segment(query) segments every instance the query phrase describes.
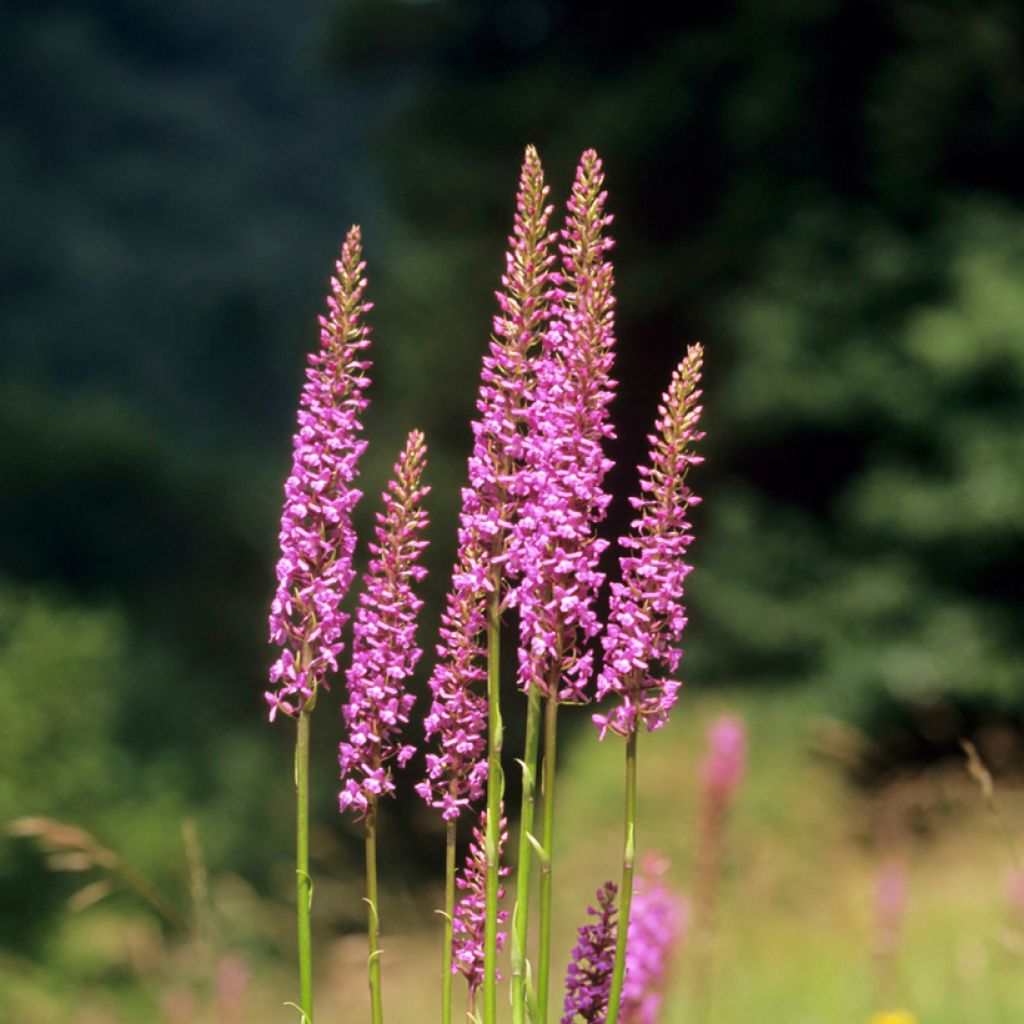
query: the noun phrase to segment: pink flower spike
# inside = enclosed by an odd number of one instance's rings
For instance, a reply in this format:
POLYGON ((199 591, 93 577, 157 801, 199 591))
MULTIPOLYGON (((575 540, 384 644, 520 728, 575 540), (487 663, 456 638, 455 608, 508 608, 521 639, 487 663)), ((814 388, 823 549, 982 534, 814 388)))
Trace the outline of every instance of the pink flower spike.
POLYGON ((875 925, 875 953, 883 957, 894 958, 898 950, 905 917, 908 885, 906 864, 901 858, 893 857, 884 864, 876 879, 874 897, 875 925))
POLYGON ((732 715, 725 715, 718 718, 711 726, 708 733, 708 751, 701 767, 702 782, 706 790, 715 794, 723 801, 728 801, 739 786, 744 775, 747 747, 746 730, 742 719, 732 715))
POLYGON ((587 150, 580 160, 561 237, 562 272, 552 277, 558 286, 550 324, 538 359, 536 385, 526 415, 524 497, 510 543, 509 572, 520 580, 512 596, 520 611, 519 686, 526 690, 535 685, 546 694, 554 680, 561 700, 579 702, 588 699, 585 689, 592 671, 592 657, 585 644, 601 630, 592 605, 605 578, 597 567, 608 542, 597 537, 597 527, 605 516, 611 496, 603 489, 604 477, 612 465, 603 452, 603 441, 615 435, 607 413, 616 385, 609 375, 614 361, 614 330, 613 265, 604 257, 611 243, 602 234, 612 218, 604 212, 603 167, 595 151, 587 150))
POLYGON ((1024 870, 1013 868, 1007 875, 1005 886, 1006 905, 1011 918, 1018 926, 1024 923, 1024 870))
POLYGON ((440 630, 439 657, 430 681, 433 698, 425 723, 427 741, 437 737, 438 751, 427 755, 427 776, 415 789, 448 820, 456 819, 464 808, 482 797, 487 781, 487 701, 476 688, 486 680, 486 605, 500 567, 507 560, 507 527, 517 516, 524 484, 525 415, 535 384, 534 358, 547 322, 551 271, 548 193, 538 155, 532 146, 526 150, 499 304, 501 311, 494 321, 494 335, 484 361, 477 403, 479 417, 472 425, 474 443, 468 466, 470 486, 463 489, 458 538, 459 550, 440 630))
POLYGON ((657 1024, 673 958, 689 927, 691 911, 689 902, 667 887, 661 878, 668 866, 667 862, 651 857, 646 857, 634 893, 630 914, 625 980, 620 1018, 623 1024, 657 1024))
POLYGON ((578 941, 572 952, 572 959, 567 969, 564 1008, 561 1024, 575 1024, 580 1021, 590 1024, 602 1024, 606 1021, 611 982, 614 965, 617 928, 617 886, 608 880, 597 892, 597 906, 588 907, 588 915, 597 920, 578 929, 578 941))
POLYGON ((337 671, 337 659, 344 646, 340 636, 348 617, 339 607, 355 576, 352 563, 356 539, 350 516, 362 493, 353 486, 366 441, 360 439, 360 415, 368 403, 364 396, 370 364, 359 355, 369 344, 369 329, 360 319, 372 306, 363 300, 366 285, 359 227, 353 227, 345 240, 327 301, 328 315, 320 317, 320 349, 309 356, 298 416, 298 429, 293 438, 293 465, 285 486, 285 500, 279 536, 281 552, 276 571, 278 583, 269 618, 270 641, 282 649, 269 674, 274 688, 265 693, 271 722, 279 712, 294 717, 311 707, 329 672, 337 671))
MULTIPOLYGON (((452 953, 452 973, 462 973, 468 982, 471 1000, 484 980, 484 946, 486 887, 486 857, 484 848, 487 814, 485 809, 481 814, 478 826, 474 827, 472 839, 464 868, 456 877, 456 885, 463 893, 455 907, 452 953)), ((507 836, 507 820, 502 816, 499 831, 499 861, 507 836)), ((497 948, 501 951, 506 937, 504 932, 498 931, 497 948)), ((508 919, 508 911, 498 911, 499 926, 508 919)), ((509 868, 505 866, 499 869, 499 876, 507 876, 509 868)), ((504 889, 499 887, 498 900, 504 899, 504 889)))
POLYGON ((382 497, 383 510, 377 514, 376 542, 370 545, 371 560, 364 579, 354 626, 352 663, 347 673, 348 703, 342 708, 349 736, 339 747, 340 775, 345 784, 338 799, 341 812, 351 808, 358 817, 364 817, 377 797, 394 793, 390 763, 402 765, 414 754, 414 747, 399 744, 400 729, 406 723, 415 698, 403 688, 423 652, 415 643, 416 619, 423 602, 413 593, 412 584, 420 582, 427 572, 417 561, 428 542, 419 538, 428 521, 422 502, 430 488, 421 485, 427 450, 422 432, 412 431, 394 469, 394 475, 382 497))
POLYGON ((665 725, 681 684, 670 677, 675 673, 682 653, 677 647, 687 620, 682 602, 690 567, 684 559, 692 538, 687 512, 700 501, 687 484, 687 469, 703 461, 692 449, 705 435, 698 429, 701 413, 699 384, 703 357, 702 346, 692 345, 674 373, 668 390, 663 396, 651 441, 650 464, 639 469, 641 496, 630 500, 638 512, 629 535, 620 539, 620 545, 632 554, 620 557, 621 580, 611 585, 608 622, 602 641, 605 662, 596 687, 599 700, 614 694, 621 702, 608 713, 592 716, 603 737, 608 730, 626 737, 644 724, 650 732, 665 725))

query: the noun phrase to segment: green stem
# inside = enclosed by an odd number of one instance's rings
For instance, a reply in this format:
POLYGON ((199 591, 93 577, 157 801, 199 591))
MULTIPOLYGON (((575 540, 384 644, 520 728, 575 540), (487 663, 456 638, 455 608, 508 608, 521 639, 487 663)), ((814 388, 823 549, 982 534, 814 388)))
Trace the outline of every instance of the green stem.
POLYGON ((513 926, 511 939, 513 1024, 524 1024, 526 1017, 526 952, 531 869, 533 853, 530 840, 533 828, 535 801, 535 785, 541 714, 541 695, 538 687, 531 684, 528 693, 526 728, 522 773, 523 777, 516 882, 516 898, 513 913, 513 926))
POLYGON ((538 990, 537 994, 541 1024, 546 1024, 548 1017, 553 883, 552 869, 554 822, 554 789, 556 769, 556 739, 558 703, 557 680, 553 677, 549 682, 549 692, 545 709, 545 725, 542 794, 543 833, 542 840, 544 855, 541 866, 540 889, 540 915, 538 965, 538 990))
POLYGON ((634 727, 627 740, 626 758, 625 840, 614 966, 610 991, 606 1024, 617 1024, 625 975, 628 931, 632 898, 635 854, 637 731, 634 727))
POLYGON ((295 779, 297 802, 297 828, 296 861, 298 948, 300 984, 300 1009, 304 1017, 304 1023, 313 1021, 312 968, 310 914, 312 895, 312 881, 309 871, 309 768, 310 714, 308 710, 303 710, 298 715, 295 760, 295 779))
POLYGON ((383 1018, 381 982, 378 887, 376 847, 377 831, 377 802, 374 797, 370 803, 366 819, 366 873, 368 916, 368 935, 369 945, 368 976, 371 1004, 371 1017, 373 1024, 382 1024, 383 1018))
POLYGON ((447 820, 446 825, 446 849, 444 931, 442 994, 442 1024, 451 1024, 452 1010, 452 968, 455 898, 456 850, 456 820, 447 820))
POLYGON ((497 921, 499 878, 501 808, 503 792, 501 760, 503 729, 500 707, 500 569, 496 569, 492 581, 493 585, 488 601, 487 640, 487 684, 489 736, 486 833, 485 837, 486 879, 484 967, 484 999, 483 1018, 486 1024, 495 1024, 497 1017, 497 921))

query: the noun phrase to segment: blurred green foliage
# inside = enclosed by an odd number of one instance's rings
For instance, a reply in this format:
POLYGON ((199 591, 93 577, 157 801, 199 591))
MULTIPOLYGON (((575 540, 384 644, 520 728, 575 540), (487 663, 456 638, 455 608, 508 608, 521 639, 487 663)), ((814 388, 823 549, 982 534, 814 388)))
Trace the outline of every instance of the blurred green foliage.
MULTIPOLYGON (((0 815, 47 811, 91 827, 171 885, 180 885, 180 816, 197 815, 213 868, 237 869, 264 891, 287 891, 289 731, 263 724, 264 626, 293 409, 334 249, 352 218, 366 226, 376 338, 361 533, 407 428, 425 428, 431 449, 432 539, 423 678, 450 562, 480 357, 485 347, 522 144, 537 143, 560 203, 580 149, 592 144, 605 156, 618 239, 620 389, 611 533, 621 528, 659 390, 689 339, 707 342, 708 461, 702 471, 687 678, 691 685, 812 683, 829 691, 829 705, 879 738, 890 727, 928 743, 920 711, 943 701, 954 710, 938 745, 990 714, 1023 719, 1024 337, 1024 26, 1019 5, 998 0, 785 0, 678 6, 660 17, 577 0, 311 0, 285 5, 49 1, 5 5, 0 35, 1 165, 6 241, 0 252, 0 433, 0 686, 23 720, 0 744, 0 815)), ((331 810, 335 719, 323 715, 318 815, 343 858, 350 837, 331 810)), ((10 842, 0 849, 0 899, 14 906, 39 868, 10 842)), ((435 825, 411 801, 396 808, 394 864, 421 847, 435 825)))
MULTIPOLYGON (((1019 469, 1024 440, 1022 187, 1013 170, 1024 158, 1024 27, 1018 6, 1006 3, 765 3, 754 1, 627 20, 602 3, 352 3, 338 5, 337 60, 358 76, 369 65, 413 74, 417 88, 378 146, 399 226, 387 260, 404 298, 379 314, 388 334, 405 331, 401 309, 432 323, 452 322, 442 358, 420 357, 431 382, 464 350, 475 354, 499 247, 494 224, 507 212, 514 146, 524 138, 538 143, 560 200, 578 149, 593 144, 605 156, 617 225, 620 327, 617 491, 630 490, 658 389, 688 340, 703 336, 707 343, 708 458, 699 486, 708 499, 699 516, 688 677, 694 682, 815 680, 832 691, 832 707, 877 736, 886 728, 924 740, 918 715, 939 700, 954 708, 939 750, 986 715, 1024 713, 1021 570, 1024 566, 1024 490, 1019 469), (413 10, 416 29, 393 34, 391 16, 413 10)), ((462 404, 426 407, 428 436, 457 437, 466 413, 462 404)), ((621 502, 611 518, 621 528, 627 515, 621 502)))

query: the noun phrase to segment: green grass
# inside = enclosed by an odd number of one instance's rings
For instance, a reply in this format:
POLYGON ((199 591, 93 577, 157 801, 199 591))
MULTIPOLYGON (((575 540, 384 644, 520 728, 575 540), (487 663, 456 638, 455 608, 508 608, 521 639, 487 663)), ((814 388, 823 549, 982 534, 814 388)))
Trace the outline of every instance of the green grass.
MULTIPOLYGON (((1009 859, 993 822, 959 763, 900 778, 870 797, 847 786, 837 762, 816 752, 823 730, 820 698, 812 691, 779 690, 756 693, 685 693, 669 728, 641 739, 638 840, 641 851, 657 850, 673 861, 668 881, 684 892, 690 883, 698 807, 698 768, 708 724, 722 711, 743 714, 751 736, 748 772, 733 813, 722 891, 711 1019, 716 1024, 863 1024, 875 1008, 872 944, 872 895, 876 874, 887 856, 902 856, 910 871, 907 916, 899 957, 899 1001, 925 1024, 1015 1024, 1024 1019, 1024 933, 1010 928, 1003 896, 1009 859)), ((0 960, 0 1019, 25 1024, 168 1021, 174 995, 194 989, 201 998, 183 1022, 216 1024, 200 953, 168 947, 141 911, 127 912, 122 903, 69 916, 52 943, 45 967, 0 960)), ((554 963, 559 981, 579 924, 600 883, 620 873, 623 744, 612 737, 601 745, 590 728, 580 729, 564 752, 559 797, 554 963)), ((393 1024, 436 1020, 439 928, 423 902, 404 893, 395 903, 384 937, 384 1007, 393 1024)), ((251 1024, 295 1019, 283 1003, 293 997, 292 964, 272 953, 274 932, 291 927, 286 907, 259 901, 235 879, 214 882, 228 935, 239 936, 251 953, 253 979, 241 1019, 251 1024)), ((358 936, 334 937, 323 927, 317 952, 318 1023, 366 1020, 365 946, 358 936)), ((681 951, 661 1024, 706 1024, 690 1011, 691 958, 681 951)), ((999 794, 1012 827, 1024 830, 1019 789, 1003 784, 999 794)), ((338 880, 320 879, 316 899, 327 902, 338 880)))

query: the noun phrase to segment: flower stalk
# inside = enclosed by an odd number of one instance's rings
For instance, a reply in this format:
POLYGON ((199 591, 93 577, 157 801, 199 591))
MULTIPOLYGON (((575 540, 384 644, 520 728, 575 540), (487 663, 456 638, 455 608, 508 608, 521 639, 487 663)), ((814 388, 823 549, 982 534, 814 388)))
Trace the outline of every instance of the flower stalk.
POLYGON ((553 893, 552 855, 554 840, 554 792, 556 767, 558 698, 556 692, 549 692, 545 702, 544 748, 542 791, 542 844, 544 852, 540 876, 538 966, 537 998, 541 1016, 541 1024, 546 1024, 548 1017, 551 952, 553 893))
POLYGON ((300 1010, 306 1022, 313 1023, 313 1000, 311 926, 312 881, 309 868, 309 762, 311 709, 308 705, 298 714, 295 752, 296 820, 296 838, 297 928, 300 986, 300 1010))
POLYGON ((636 844, 636 808, 637 758, 638 732, 634 729, 626 739, 625 794, 625 836, 619 910, 619 924, 616 936, 614 964, 609 994, 607 1024, 615 1024, 618 1019, 626 973, 630 915, 632 902, 636 844))
POLYGON ((366 818, 366 835, 365 844, 367 901, 368 915, 367 923, 369 948, 368 969, 372 1024, 382 1024, 383 1018, 381 979, 381 959, 379 913, 379 899, 377 869, 377 801, 375 797, 371 802, 366 818))
POLYGON ((457 824, 455 819, 448 819, 446 823, 446 838, 444 928, 442 966, 442 1024, 451 1024, 452 1014, 453 948, 456 880, 456 852, 457 824))
POLYGON ((485 839, 486 869, 486 889, 484 951, 484 1024, 494 1024, 497 1019, 497 968, 501 809, 503 797, 504 783, 501 761, 503 741, 503 726, 500 703, 500 570, 495 570, 488 602, 487 651, 487 691, 489 732, 487 798, 487 817, 485 839))
POLYGON ((536 775, 542 716, 541 692, 533 685, 528 689, 522 776, 522 790, 516 880, 516 891, 512 928, 511 975, 513 1024, 524 1024, 527 1012, 527 962, 528 914, 533 855, 531 840, 533 831, 536 802, 536 775))

